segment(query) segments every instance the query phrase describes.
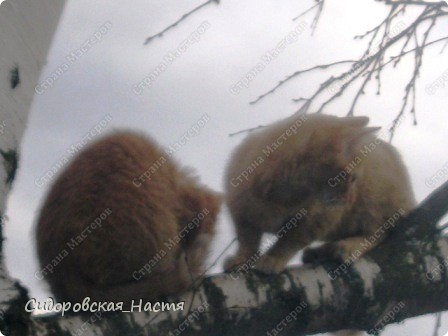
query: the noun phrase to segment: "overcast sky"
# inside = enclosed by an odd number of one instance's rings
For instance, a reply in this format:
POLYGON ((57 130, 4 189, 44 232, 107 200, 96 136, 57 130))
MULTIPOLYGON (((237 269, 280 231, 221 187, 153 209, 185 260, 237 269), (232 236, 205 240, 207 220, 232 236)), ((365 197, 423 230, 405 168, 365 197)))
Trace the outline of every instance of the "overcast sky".
MULTIPOLYGON (((6 260, 10 273, 30 288, 31 296, 42 300, 49 296, 47 286, 33 276, 38 269, 33 238, 33 228, 39 207, 51 183, 43 178, 66 154, 70 146, 79 142, 93 128, 100 124, 104 133, 123 128, 138 130, 152 136, 164 147, 176 143, 186 131, 206 118, 206 122, 201 124, 199 135, 191 138, 174 156, 183 165, 194 167, 203 182, 217 190, 223 190, 223 173, 228 155, 245 135, 229 137, 230 133, 268 123, 290 115, 299 108, 291 99, 310 95, 329 74, 324 72, 310 74, 292 81, 256 105, 248 103, 292 72, 318 64, 361 56, 365 43, 352 38, 377 25, 388 11, 383 4, 370 0, 328 0, 317 31, 311 36, 312 13, 294 22, 294 17, 313 5, 315 1, 269 0, 223 0, 219 6, 212 3, 148 45, 142 45, 146 38, 158 32, 204 1, 135 0, 130 3, 101 0, 78 0, 68 2, 40 81, 22 145, 20 167, 8 204, 6 234, 6 260), (293 31, 299 32, 298 38, 285 46, 245 87, 235 91, 235 85, 250 71, 263 61, 262 57, 293 31), (170 55, 186 38, 191 42, 174 57, 170 55), (81 46, 95 35, 101 39, 80 52, 81 46), (55 78, 50 88, 48 79, 55 78)), ((409 115, 404 119, 393 141, 400 151, 410 172, 417 199, 421 200, 445 180, 447 176, 431 185, 426 181, 448 164, 446 153, 448 123, 446 108, 448 87, 441 87, 428 93, 427 87, 443 76, 448 79, 448 54, 439 54, 440 46, 426 52, 418 86, 417 110, 418 126, 413 126, 413 118, 409 115)), ((383 95, 375 96, 376 87, 372 84, 355 111, 356 115, 369 115, 372 125, 387 127, 396 115, 401 105, 404 85, 409 78, 413 62, 412 56, 383 77, 383 95)), ((384 335, 432 335, 434 318, 423 318, 387 328, 384 335)), ((233 230, 224 208, 219 223, 219 232, 214 244, 214 256, 218 255, 233 237, 233 230)), ((342 116, 347 113, 350 100, 344 99, 326 109, 326 113, 342 116)), ((436 28, 440 32, 448 30, 448 20, 436 28)), ((442 331, 448 330, 448 319, 444 319, 442 331)), ((410 20, 403 16, 402 21, 406 24, 410 20)), ((220 261, 214 272, 220 271, 220 261)))

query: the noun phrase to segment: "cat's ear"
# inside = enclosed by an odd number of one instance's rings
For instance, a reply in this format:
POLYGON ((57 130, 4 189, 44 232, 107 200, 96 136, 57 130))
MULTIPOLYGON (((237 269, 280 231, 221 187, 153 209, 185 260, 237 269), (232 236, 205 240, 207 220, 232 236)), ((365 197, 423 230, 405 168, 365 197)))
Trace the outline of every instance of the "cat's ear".
POLYGON ((342 157, 346 161, 351 161, 356 156, 358 148, 364 137, 377 132, 382 128, 380 127, 361 127, 363 128, 358 128, 347 130, 346 134, 338 141, 336 148, 342 157))
POLYGON ((362 139, 365 136, 374 133, 378 132, 381 128, 382 127, 365 127, 358 129, 355 131, 351 132, 351 134, 349 135, 347 140, 350 142, 354 142, 355 143, 362 139))
POLYGON ((345 124, 343 125, 354 127, 363 127, 367 125, 369 121, 369 117, 365 116, 356 116, 352 117, 347 117, 341 118, 342 122, 345 124))

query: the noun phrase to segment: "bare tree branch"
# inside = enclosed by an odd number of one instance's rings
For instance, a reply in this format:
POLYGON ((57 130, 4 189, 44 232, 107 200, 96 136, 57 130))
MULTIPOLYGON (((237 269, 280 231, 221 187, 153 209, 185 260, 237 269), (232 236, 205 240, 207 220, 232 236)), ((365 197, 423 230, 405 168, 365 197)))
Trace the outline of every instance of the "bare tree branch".
POLYGON ((146 45, 150 43, 153 39, 162 37, 166 32, 175 27, 190 16, 201 9, 202 8, 212 3, 215 3, 219 5, 220 1, 221 0, 209 0, 181 16, 179 19, 164 29, 160 32, 147 38, 144 43, 144 45, 146 45))
POLYGON ((295 21, 302 17, 317 7, 317 11, 311 25, 312 32, 312 36, 313 35, 317 27, 319 21, 322 14, 325 3, 325 0, 314 0, 318 3, 317 4, 306 10, 294 18, 293 17, 293 21, 295 21))
MULTIPOLYGON (((174 298, 172 302, 184 302, 187 309, 152 312, 113 313, 97 312, 62 317, 58 314, 31 317, 23 308, 28 299, 25 290, 16 283, 15 288, 22 294, 12 296, 16 301, 10 310, 3 311, 0 328, 7 336, 26 335, 109 335, 206 335, 273 335, 298 336, 347 329, 365 330, 376 336, 388 324, 399 322, 411 317, 448 310, 448 270, 446 262, 448 258, 448 239, 436 233, 422 240, 418 228, 425 228, 439 221, 448 209, 448 181, 429 196, 415 211, 395 225, 396 230, 364 257, 347 260, 341 264, 334 262, 290 268, 279 275, 265 275, 251 270, 218 275, 202 279, 198 285, 178 298, 174 298)), ((8 278, 3 269, 3 279, 8 278)))
POLYGON ((396 226, 404 231, 407 237, 417 237, 422 240, 426 240, 440 234, 444 227, 437 225, 440 220, 448 211, 448 181, 438 188, 419 205, 419 207, 414 210, 406 217, 406 221, 403 221, 403 224, 399 224, 396 226), (425 225, 420 224, 425 222, 425 225))
MULTIPOLYGON (((287 82, 299 76, 308 72, 311 72, 320 69, 320 70, 324 70, 332 67, 335 66, 343 64, 353 64, 357 62, 356 60, 345 60, 341 61, 335 62, 332 63, 314 66, 310 68, 302 70, 297 71, 292 74, 288 76, 283 80, 282 80, 275 86, 272 89, 261 95, 256 99, 250 102, 250 104, 255 104, 267 96, 274 93, 278 88, 287 82)), ((301 98, 297 99, 301 101, 301 98)))
POLYGON ((324 81, 318 87, 310 97, 301 97, 292 101, 303 103, 297 113, 306 113, 311 106, 316 105, 315 111, 320 114, 327 106, 340 97, 344 95, 346 90, 354 85, 358 86, 346 115, 353 115, 360 99, 365 93, 367 85, 374 80, 377 84, 377 94, 381 95, 381 77, 385 68, 392 63, 395 68, 401 60, 409 54, 413 54, 415 60, 413 70, 408 83, 405 87, 402 105, 395 118, 392 126, 389 130, 391 141, 401 117, 408 112, 413 116, 414 124, 417 124, 416 111, 416 84, 423 61, 424 50, 430 46, 443 42, 448 43, 448 36, 430 40, 430 35, 438 21, 448 15, 448 10, 445 2, 427 3, 413 23, 405 27, 403 22, 397 19, 406 12, 407 7, 415 4, 422 5, 423 2, 415 3, 411 1, 390 2, 386 1, 391 7, 388 14, 378 25, 361 35, 355 36, 355 39, 368 39, 364 53, 356 60, 343 60, 327 64, 319 65, 303 70, 298 70, 281 81, 270 90, 264 93, 250 103, 254 104, 273 93, 289 81, 305 73, 321 70, 332 70, 332 74, 324 81), (348 69, 341 73, 336 74, 333 69, 334 65, 349 65, 348 69), (400 47, 398 54, 389 55, 396 46, 400 47), (330 97, 325 99, 325 93, 330 93, 330 97), (421 28, 423 32, 419 38, 421 28))

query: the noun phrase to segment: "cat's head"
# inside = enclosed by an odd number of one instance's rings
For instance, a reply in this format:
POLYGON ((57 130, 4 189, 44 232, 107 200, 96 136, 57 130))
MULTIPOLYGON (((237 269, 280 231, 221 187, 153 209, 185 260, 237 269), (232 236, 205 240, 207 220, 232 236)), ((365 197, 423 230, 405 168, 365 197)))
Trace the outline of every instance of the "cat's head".
POLYGON ((219 213, 222 200, 222 195, 210 189, 192 182, 191 183, 187 183, 182 186, 179 194, 180 200, 178 216, 179 222, 179 229, 185 233, 183 241, 185 247, 190 244, 200 235, 207 235, 210 240, 213 238, 215 231, 217 217, 219 213))
POLYGON ((272 156, 269 169, 263 172, 264 176, 259 182, 261 195, 267 200, 288 206, 309 202, 311 198, 325 205, 331 206, 338 205, 351 206, 356 198, 356 184, 363 175, 363 158, 360 154, 360 148, 371 139, 376 139, 373 135, 379 128, 366 126, 369 121, 369 117, 349 117, 341 118, 324 115, 309 115, 306 121, 298 132, 296 140, 298 145, 281 148, 282 151, 278 157, 272 156))

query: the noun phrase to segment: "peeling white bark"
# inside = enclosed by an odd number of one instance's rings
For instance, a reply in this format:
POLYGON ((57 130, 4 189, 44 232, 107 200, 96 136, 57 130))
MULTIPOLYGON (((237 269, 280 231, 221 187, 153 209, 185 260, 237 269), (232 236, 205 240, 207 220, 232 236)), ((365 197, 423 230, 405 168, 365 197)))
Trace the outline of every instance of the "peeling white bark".
POLYGON ((364 259, 360 259, 357 263, 352 266, 358 273, 363 281, 364 285, 364 296, 373 296, 374 292, 374 281, 378 276, 381 270, 377 264, 369 262, 364 259))

